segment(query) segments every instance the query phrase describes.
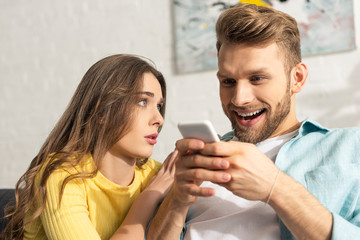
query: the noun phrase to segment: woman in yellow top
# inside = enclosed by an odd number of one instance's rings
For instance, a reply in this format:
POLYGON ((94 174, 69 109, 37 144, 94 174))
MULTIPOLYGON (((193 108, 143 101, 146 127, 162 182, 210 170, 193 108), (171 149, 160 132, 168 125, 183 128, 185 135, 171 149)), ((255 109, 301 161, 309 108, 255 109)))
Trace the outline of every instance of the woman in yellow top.
POLYGON ((31 163, 29 168, 16 185, 16 204, 10 212, 11 219, 4 233, 6 239, 144 239, 146 226, 156 207, 167 192, 173 181, 175 152, 169 156, 162 165, 149 158, 164 120, 166 85, 162 74, 143 58, 131 55, 113 55, 98 61, 86 72, 65 112, 31 163))

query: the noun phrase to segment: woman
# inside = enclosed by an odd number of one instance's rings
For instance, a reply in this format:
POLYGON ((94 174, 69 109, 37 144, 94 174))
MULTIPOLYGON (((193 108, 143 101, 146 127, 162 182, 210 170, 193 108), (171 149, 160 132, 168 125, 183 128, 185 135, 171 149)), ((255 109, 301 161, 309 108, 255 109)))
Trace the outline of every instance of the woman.
POLYGON ((104 58, 93 65, 83 77, 68 107, 32 162, 26 173, 21 177, 16 186, 16 203, 9 215, 11 219, 4 233, 6 239, 143 239, 146 226, 157 205, 167 192, 173 181, 175 152, 165 160, 163 165, 149 158, 164 120, 166 85, 162 74, 142 58, 130 55, 115 55, 104 58))

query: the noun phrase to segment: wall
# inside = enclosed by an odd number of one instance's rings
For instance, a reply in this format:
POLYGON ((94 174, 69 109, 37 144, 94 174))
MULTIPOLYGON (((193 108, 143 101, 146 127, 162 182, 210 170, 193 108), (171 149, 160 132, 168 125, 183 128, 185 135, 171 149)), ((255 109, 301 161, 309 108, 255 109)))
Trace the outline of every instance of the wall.
MULTIPOLYGON (((98 60, 108 55, 116 53, 133 53, 146 56, 153 60, 166 77, 169 89, 166 122, 153 155, 155 159, 162 161, 174 147, 176 139, 181 138, 176 127, 178 121, 208 119, 212 121, 219 133, 223 134, 230 129, 230 124, 224 116, 218 99, 216 70, 183 75, 175 75, 173 70, 174 66, 172 27, 172 1, 156 0, 105 0, 51 0, 1 0, 0 6, 0 187, 13 187, 17 180, 26 169, 55 123, 66 107, 78 83, 87 69, 98 60)), ((354 51, 304 58, 310 70, 310 74, 306 88, 297 96, 297 111, 300 119, 309 116, 330 127, 360 126, 360 49, 354 51)), ((357 46, 360 46, 360 1, 354 1, 355 16, 357 36, 357 46)))

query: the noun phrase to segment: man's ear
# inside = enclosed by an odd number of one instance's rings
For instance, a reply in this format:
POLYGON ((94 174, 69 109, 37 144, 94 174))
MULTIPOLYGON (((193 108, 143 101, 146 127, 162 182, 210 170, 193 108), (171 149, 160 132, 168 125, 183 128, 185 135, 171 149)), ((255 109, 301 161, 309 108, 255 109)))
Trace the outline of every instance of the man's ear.
POLYGON ((308 75, 308 71, 307 66, 303 63, 301 62, 294 67, 291 72, 291 94, 300 92, 303 88, 307 79, 308 75))

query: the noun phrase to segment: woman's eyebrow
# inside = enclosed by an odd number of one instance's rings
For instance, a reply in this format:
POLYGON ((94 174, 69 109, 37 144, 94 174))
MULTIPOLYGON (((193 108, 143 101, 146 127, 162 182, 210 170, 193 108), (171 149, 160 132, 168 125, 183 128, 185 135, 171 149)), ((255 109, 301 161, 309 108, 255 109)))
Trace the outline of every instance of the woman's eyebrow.
POLYGON ((150 97, 154 97, 156 95, 154 93, 146 91, 142 92, 137 92, 137 94, 144 94, 150 97))
MULTIPOLYGON (((154 98, 155 96, 156 95, 152 92, 145 91, 143 92, 139 92, 136 94, 144 94, 150 97, 154 98)), ((164 98, 161 98, 160 101, 160 103, 164 103, 165 102, 164 98)))

